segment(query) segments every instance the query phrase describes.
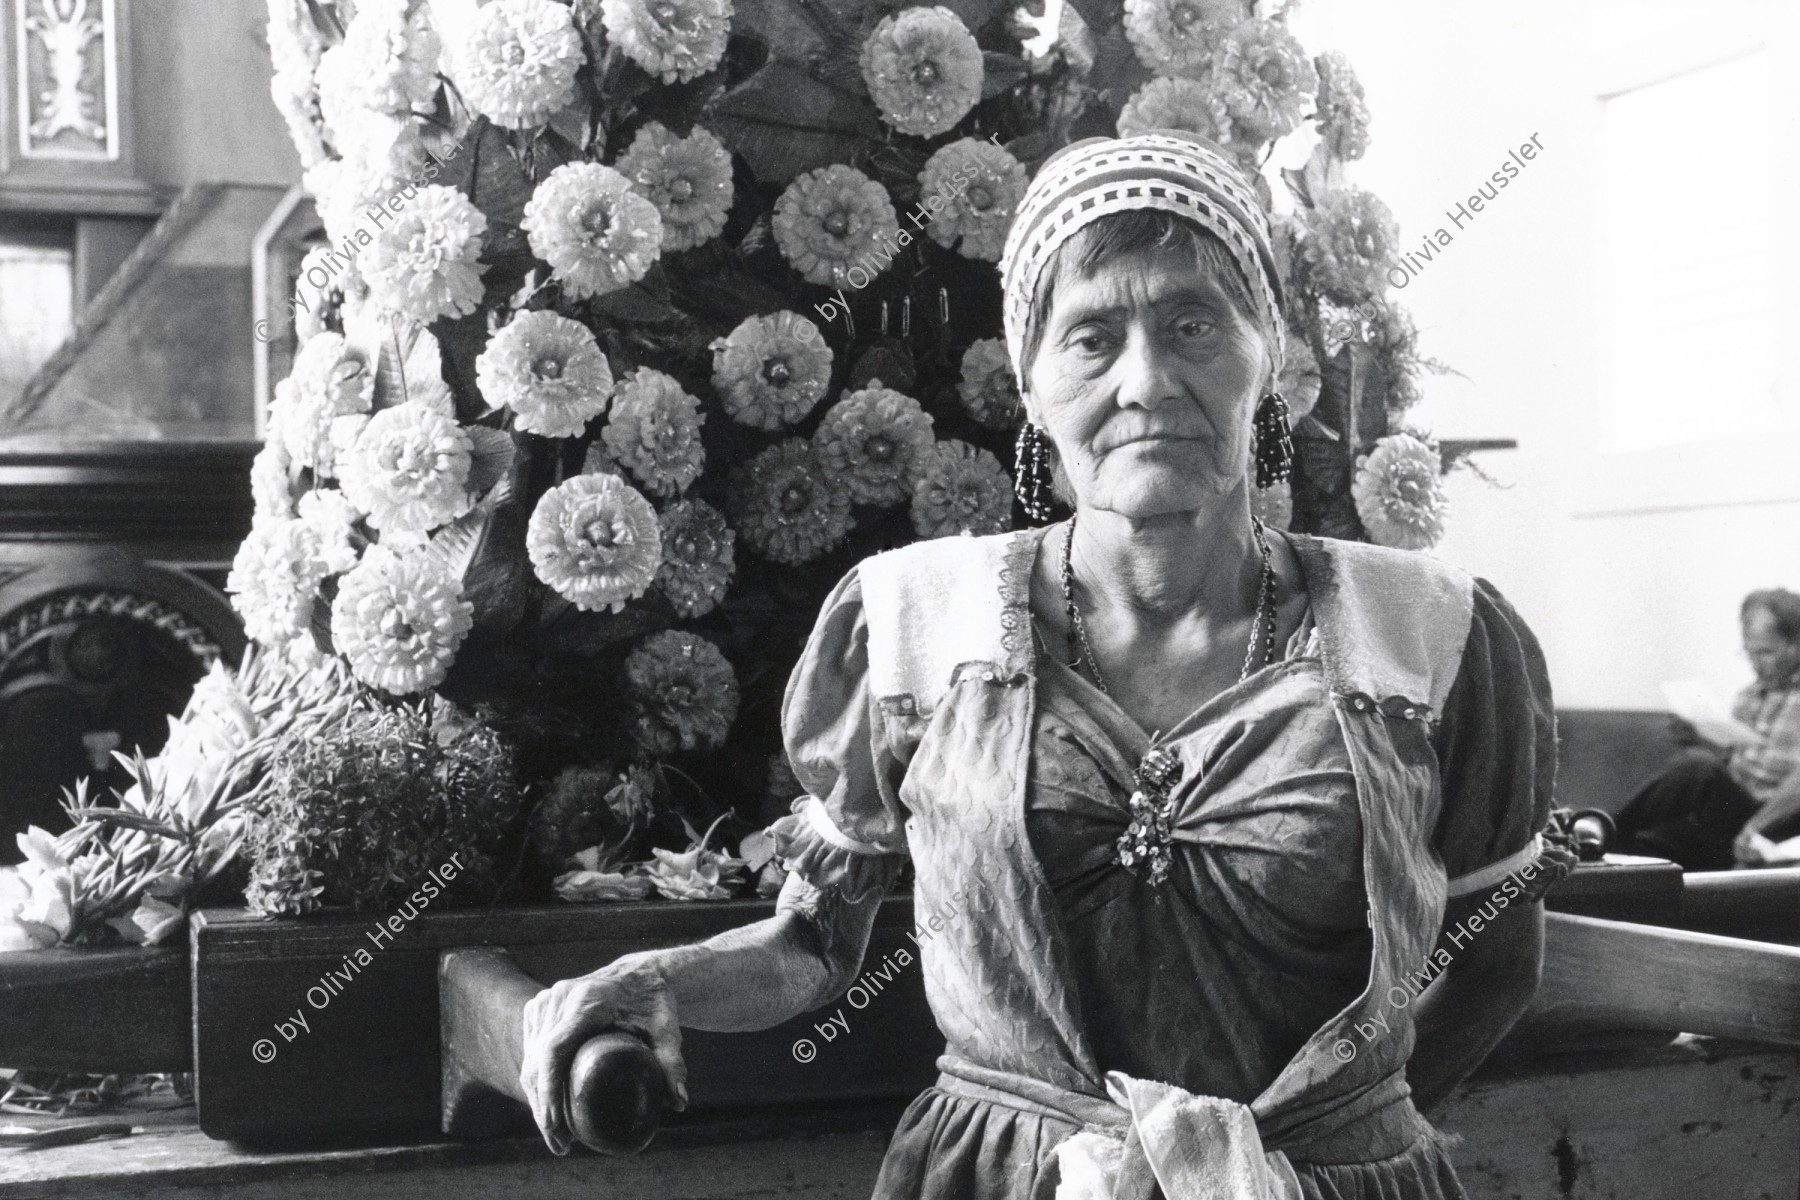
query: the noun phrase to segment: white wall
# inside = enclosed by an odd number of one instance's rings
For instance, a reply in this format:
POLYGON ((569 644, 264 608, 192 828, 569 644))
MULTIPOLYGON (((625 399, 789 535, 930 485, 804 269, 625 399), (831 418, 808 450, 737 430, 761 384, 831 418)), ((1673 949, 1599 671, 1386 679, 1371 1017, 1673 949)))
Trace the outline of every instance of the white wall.
MULTIPOLYGON (((1703 675, 1733 686, 1749 677, 1737 645, 1736 611, 1745 591, 1777 584, 1800 589, 1800 402, 1788 391, 1784 429, 1732 438, 1706 421, 1707 396, 1695 396, 1693 444, 1631 454, 1603 454, 1598 361, 1598 230, 1607 219, 1596 170, 1602 94, 1771 38, 1787 64, 1800 68, 1792 2, 1714 6, 1558 0, 1516 0, 1504 5, 1417 0, 1312 0, 1293 15, 1293 28, 1312 52, 1338 48, 1351 56, 1368 92, 1374 142, 1351 176, 1393 207, 1407 246, 1443 225, 1454 239, 1398 296, 1419 320, 1424 352, 1451 363, 1470 378, 1430 378, 1423 411, 1440 436, 1516 436, 1521 449, 1480 458, 1504 490, 1460 472, 1450 483, 1455 522, 1440 554, 1493 580, 1519 607, 1544 642, 1561 705, 1659 709, 1662 679, 1703 675), (1443 216, 1534 134, 1544 149, 1516 180, 1459 230, 1443 216)), ((1767 152, 1781 157, 1783 242, 1767 249, 1785 260, 1784 348, 1790 360, 1800 345, 1792 282, 1800 276, 1800 182, 1795 177, 1797 138, 1767 152)), ((1665 170, 1706 172, 1717 179, 1720 204, 1671 236, 1730 238, 1733 166, 1687 140, 1670 140, 1665 170)), ((1798 70, 1785 73, 1787 132, 1800 131, 1798 70)), ((1731 355, 1726 345, 1671 347, 1671 352, 1731 355)))

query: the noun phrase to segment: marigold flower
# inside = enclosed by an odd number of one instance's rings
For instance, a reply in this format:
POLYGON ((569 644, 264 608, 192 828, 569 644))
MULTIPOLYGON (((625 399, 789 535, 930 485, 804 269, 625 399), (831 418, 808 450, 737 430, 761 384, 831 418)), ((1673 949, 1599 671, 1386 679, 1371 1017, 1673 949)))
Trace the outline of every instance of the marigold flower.
POLYGON ((656 121, 646 124, 614 166, 638 192, 654 204, 662 220, 662 250, 666 252, 692 249, 722 232, 734 195, 730 155, 717 137, 698 125, 683 139, 656 121))
POLYGON ((585 474, 573 477, 544 493, 529 520, 526 539, 528 555, 540 580, 584 611, 618 611, 648 590, 661 564, 661 539, 656 514, 650 502, 617 475, 585 474))
POLYGON ((1307 218, 1308 232, 1301 244, 1301 254, 1311 269, 1315 285, 1329 300, 1354 307, 1380 296, 1386 286, 1387 273, 1395 266, 1399 231, 1390 210, 1377 196, 1357 188, 1340 188, 1321 196, 1307 218))
POLYGON ((1368 147, 1370 115, 1366 105, 1364 89, 1348 59, 1339 52, 1330 52, 1319 57, 1316 63, 1319 81, 1316 109, 1316 118, 1322 139, 1331 153, 1344 160, 1354 160, 1362 157, 1368 147))
POLYGON ((1223 146, 1232 142, 1232 118, 1224 102, 1212 87, 1190 79, 1174 78, 1156 78, 1147 82, 1124 105, 1117 122, 1118 136, 1129 137, 1154 129, 1176 129, 1198 134, 1223 146))
POLYGON ((1205 80, 1211 70, 1216 48, 1222 35, 1249 16, 1247 6, 1240 0, 1126 0, 1124 11, 1124 30, 1141 63, 1157 75, 1205 80))
POLYGON ((901 132, 923 137, 935 136, 952 128, 981 98, 984 74, 982 51, 960 17, 946 7, 909 7, 883 18, 866 40, 858 57, 863 77, 884 119, 901 132))
POLYGON ((750 317, 741 322, 727 337, 713 340, 713 384, 732 420, 757 428, 779 430, 803 419, 827 392, 834 354, 815 325, 797 312, 783 311, 771 315, 750 317))
POLYGON ((601 436, 611 459, 631 472, 641 485, 653 495, 665 498, 677 495, 699 477, 705 461, 699 432, 704 419, 698 400, 684 390, 672 376, 647 367, 640 367, 616 388, 601 436))
POLYGON ((712 611, 723 598, 733 573, 735 536, 722 515, 702 500, 688 499, 676 503, 660 515, 663 561, 655 583, 682 617, 693 619, 712 611))
POLYGON ((487 403, 512 409, 517 429, 547 437, 572 437, 581 434, 590 420, 604 411, 614 384, 609 364, 592 331, 580 323, 548 311, 522 312, 492 337, 475 363, 478 388, 487 403))
POLYGON ((954 246, 963 257, 997 262, 1029 179, 1024 167, 1010 152, 989 142, 965 137, 940 149, 927 161, 920 176, 922 202, 933 214, 925 232, 946 249, 954 246))
POLYGON ((525 206, 522 221, 532 252, 551 266, 553 274, 573 297, 580 298, 606 293, 642 278, 659 256, 663 236, 661 219, 654 204, 632 190, 629 180, 613 168, 590 162, 577 162, 557 167, 538 187, 525 206))
POLYGON ((626 55, 664 83, 685 82, 713 69, 721 62, 728 38, 732 13, 731 0, 601 0, 601 14, 608 40, 619 46, 626 55))
POLYGON ((772 223, 775 240, 783 255, 809 282, 831 287, 862 286, 882 270, 899 245, 900 229, 895 211, 882 185, 850 166, 835 164, 802 174, 788 185, 776 202, 772 223))
POLYGON ((736 716, 739 702, 737 679, 729 662, 714 644, 703 637, 686 631, 666 630, 650 636, 626 658, 624 672, 635 716, 635 735, 642 750, 651 756, 664 755, 680 750, 710 749, 722 744, 736 716))
POLYGON ((295 515, 295 482, 292 461, 279 430, 284 420, 280 407, 283 403, 282 388, 278 384, 276 400, 272 403, 268 417, 270 433, 253 459, 250 472, 255 518, 285 518, 295 515))
POLYGON ((387 199, 393 181, 384 174, 378 176, 361 170, 358 165, 341 159, 325 158, 306 169, 302 177, 305 191, 314 198, 315 207, 328 238, 334 245, 341 245, 346 238, 352 238, 370 207, 377 206, 387 199))
POLYGON ((1352 490, 1358 514, 1366 531, 1377 544, 1411 550, 1425 550, 1436 544, 1444 532, 1446 500, 1441 484, 1442 464, 1436 449, 1410 434, 1400 433, 1379 439, 1371 453, 1359 459, 1352 490))
POLYGON ((300 347, 285 389, 278 386, 278 412, 271 412, 278 422, 271 421, 291 460, 324 476, 336 475, 331 429, 337 417, 370 411, 374 388, 374 368, 363 353, 338 333, 322 332, 300 347))
POLYGON ((1236 125, 1255 138, 1272 140, 1286 135, 1298 126, 1318 86, 1317 72, 1300 43, 1277 22, 1252 19, 1239 24, 1228 33, 1219 47, 1214 82, 1236 125))
POLYGON ((733 480, 731 510, 738 530, 752 550, 775 562, 797 565, 818 558, 842 542, 851 527, 851 501, 848 489, 828 478, 810 444, 802 439, 789 439, 767 448, 740 469, 733 480))
POLYGON ((340 44, 323 53, 316 76, 323 113, 341 152, 341 137, 363 112, 408 117, 432 107, 438 84, 439 38, 429 18, 428 6, 401 0, 360 0, 340 44))
POLYGON ((844 480, 855 502, 880 505, 896 504, 907 496, 922 454, 933 445, 933 420, 914 399, 875 383, 843 397, 829 412, 812 439, 822 465, 831 476, 844 480))
POLYGON ((334 488, 316 486, 300 497, 297 516, 313 530, 318 540, 316 555, 325 575, 341 574, 355 565, 359 556, 361 539, 354 527, 361 514, 341 491, 334 488))
POLYGON ((1013 483, 995 456, 988 451, 954 439, 936 443, 923 453, 913 489, 911 512, 912 524, 921 537, 932 538, 956 534, 986 535, 1003 532, 1011 526, 1013 483))
POLYGON ((315 79, 316 71, 326 46, 303 0, 275 0, 270 4, 267 36, 273 69, 270 94, 289 129, 303 168, 308 170, 329 157, 322 136, 323 121, 315 79))
POLYGON ((1021 402, 1004 341, 998 338, 985 338, 973 342, 965 351, 961 360, 957 393, 965 409, 984 427, 997 430, 1010 429, 1017 423, 1021 402))

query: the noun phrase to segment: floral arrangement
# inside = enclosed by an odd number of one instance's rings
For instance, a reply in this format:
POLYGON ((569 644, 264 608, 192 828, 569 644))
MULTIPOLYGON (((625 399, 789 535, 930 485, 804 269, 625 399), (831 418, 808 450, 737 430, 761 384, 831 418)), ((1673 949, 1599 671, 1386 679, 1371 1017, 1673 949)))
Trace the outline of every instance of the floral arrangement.
POLYGON ((56 836, 34 826, 17 837, 25 861, 16 868, 0 868, 0 951, 67 946, 158 943, 184 927, 187 910, 242 863, 248 813, 268 788, 272 761, 299 737, 337 737, 356 693, 347 670, 333 659, 303 669, 252 646, 235 675, 216 663, 196 686, 182 715, 171 720, 170 738, 156 759, 123 759, 136 783, 105 806, 90 803, 84 780, 64 803, 73 827, 56 836))
MULTIPOLYGON (((990 0, 914 5, 743 0, 270 0, 273 95, 291 129, 324 230, 292 302, 302 343, 268 413, 269 436, 252 472, 257 516, 229 584, 254 640, 333 657, 384 703, 436 695, 467 709, 505 746, 534 811, 527 841, 548 885, 569 896, 714 896, 768 884, 766 847, 751 838, 732 859, 708 847, 729 797, 772 751, 782 687, 825 591, 859 557, 921 537, 1000 532, 1015 522, 1009 469, 1019 402, 1001 341, 996 259, 1031 170, 1071 139, 1161 125, 1200 130, 1233 151, 1259 180, 1283 138, 1318 144, 1305 171, 1288 173, 1296 207, 1278 216, 1299 352, 1283 383, 1298 418, 1367 455, 1417 392, 1415 336, 1382 294, 1396 239, 1387 210, 1339 178, 1367 144, 1368 112, 1347 62, 1305 54, 1281 17, 1238 0, 1051 0, 1041 18, 990 0), (1347 383, 1355 355, 1381 364, 1385 388, 1347 383)), ((1307 528, 1342 509, 1358 534, 1419 540, 1436 528, 1442 497, 1409 474, 1417 459, 1392 448, 1366 462, 1358 492, 1305 455, 1296 494, 1273 505, 1307 528)))

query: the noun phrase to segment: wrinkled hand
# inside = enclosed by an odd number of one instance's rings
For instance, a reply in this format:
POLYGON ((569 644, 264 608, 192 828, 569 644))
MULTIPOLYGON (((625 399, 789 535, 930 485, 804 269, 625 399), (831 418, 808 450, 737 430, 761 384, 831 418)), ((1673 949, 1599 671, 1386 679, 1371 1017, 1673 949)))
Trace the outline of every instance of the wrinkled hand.
POLYGON ((534 1119, 552 1153, 567 1154, 573 1141, 566 1101, 569 1066, 579 1048, 590 1038, 611 1029, 625 1029, 644 1038, 663 1070, 668 1091, 676 1111, 687 1106, 686 1074, 674 1002, 653 956, 632 954, 586 976, 560 981, 545 989, 526 1004, 523 1016, 524 1041, 520 1082, 534 1119))
POLYGON ((1739 866, 1760 866, 1765 864, 1765 857, 1761 850, 1752 841, 1757 832, 1754 828, 1746 826, 1736 837, 1733 844, 1734 857, 1739 866))

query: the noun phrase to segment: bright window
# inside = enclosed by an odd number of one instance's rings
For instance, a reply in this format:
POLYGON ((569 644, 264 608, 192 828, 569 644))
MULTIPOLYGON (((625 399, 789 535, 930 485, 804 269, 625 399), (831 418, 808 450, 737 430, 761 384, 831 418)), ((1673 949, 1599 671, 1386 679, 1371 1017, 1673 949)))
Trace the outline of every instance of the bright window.
POLYGON ((1783 123, 1773 53, 1761 48, 1678 72, 1603 98, 1599 266, 1601 449, 1616 453, 1658 449, 1717 437, 1773 432, 1783 421, 1779 348, 1778 277, 1785 229, 1777 227, 1777 133, 1783 123))
POLYGON ((29 379, 68 337, 73 325, 73 227, 16 219, 0 225, 0 418, 11 411, 29 379))

